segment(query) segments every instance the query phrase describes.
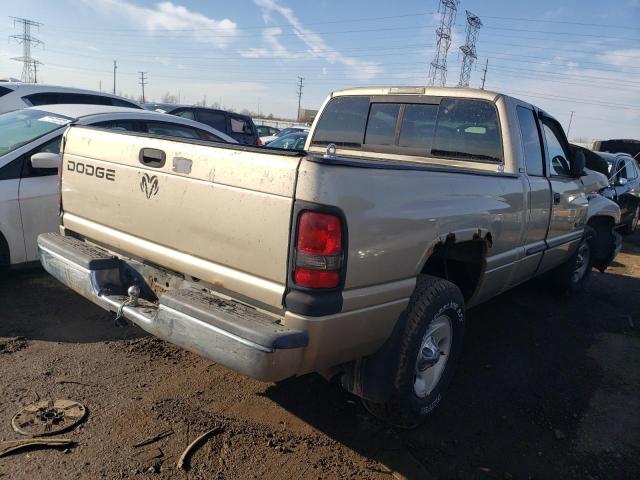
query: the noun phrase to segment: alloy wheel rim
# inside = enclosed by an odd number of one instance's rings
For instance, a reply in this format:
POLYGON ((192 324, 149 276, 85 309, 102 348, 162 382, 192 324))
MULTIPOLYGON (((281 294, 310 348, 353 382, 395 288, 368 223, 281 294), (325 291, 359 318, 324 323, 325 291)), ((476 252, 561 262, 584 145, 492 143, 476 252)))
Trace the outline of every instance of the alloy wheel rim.
POLYGON ((588 244, 585 240, 580 246, 577 253, 576 260, 576 264, 572 275, 572 279, 573 283, 577 283, 583 278, 587 271, 589 267, 590 255, 590 249, 588 244))
POLYGON ((414 392, 418 398, 426 398, 435 388, 443 375, 450 354, 452 342, 452 322, 449 316, 445 315, 440 315, 431 322, 424 336, 419 349, 415 365, 414 374, 414 392))

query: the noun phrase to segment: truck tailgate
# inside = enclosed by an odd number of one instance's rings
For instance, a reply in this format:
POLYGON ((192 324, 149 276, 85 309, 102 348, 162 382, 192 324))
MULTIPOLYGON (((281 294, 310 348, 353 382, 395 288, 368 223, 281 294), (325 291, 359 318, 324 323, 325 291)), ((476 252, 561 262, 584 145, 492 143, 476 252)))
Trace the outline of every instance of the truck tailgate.
POLYGON ((220 287, 277 307, 281 306, 286 282, 290 222, 299 156, 288 152, 276 153, 249 148, 162 139, 74 126, 68 129, 64 148, 62 178, 63 226, 97 242, 175 271, 196 277, 220 287))

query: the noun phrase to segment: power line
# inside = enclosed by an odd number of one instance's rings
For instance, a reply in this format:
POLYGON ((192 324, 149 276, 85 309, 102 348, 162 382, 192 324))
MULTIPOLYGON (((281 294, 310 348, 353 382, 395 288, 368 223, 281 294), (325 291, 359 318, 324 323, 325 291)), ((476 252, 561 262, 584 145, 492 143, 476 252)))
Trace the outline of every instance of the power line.
POLYGON ((427 83, 431 86, 445 86, 446 82, 447 68, 447 55, 452 41, 451 34, 451 30, 454 23, 458 5, 460 0, 440 0, 438 11, 440 15, 440 23, 436 31, 436 49, 433 61, 430 64, 427 83))
POLYGON ((142 103, 145 103, 145 85, 149 83, 145 80, 145 75, 149 72, 139 71, 140 76, 139 83, 141 85, 142 93, 142 103))
POLYGON ((34 27, 38 30, 42 23, 37 22, 23 18, 15 17, 11 17, 14 22, 14 27, 17 24, 22 26, 22 35, 11 35, 8 39, 13 39, 22 45, 23 52, 21 57, 15 57, 11 60, 19 61, 23 63, 23 68, 21 76, 21 81, 28 83, 37 83, 37 66, 42 63, 31 56, 31 48, 44 43, 31 34, 31 28, 34 27))
POLYGON ((468 87, 471 74, 471 69, 475 60, 477 59, 476 44, 480 28, 483 24, 479 17, 466 10, 466 17, 467 21, 466 32, 466 39, 465 44, 459 47, 463 54, 462 64, 458 87, 468 87))
MULTIPOLYGON (((523 91, 514 91, 517 93, 534 97, 543 98, 553 100, 559 100, 598 106, 614 107, 624 109, 640 111, 640 105, 633 105, 609 102, 605 100, 591 99, 591 101, 577 98, 550 95, 546 93, 523 91)), ((174 79, 187 81, 194 80, 209 82, 211 78, 189 76, 188 78, 171 75, 155 75, 156 77, 161 78, 174 79)), ((50 66, 59 67, 66 69, 90 71, 93 72, 104 73, 104 70, 100 70, 53 64, 49 64, 50 66)), ((331 80, 321 81, 317 80, 313 83, 320 85, 325 85, 327 84, 334 85, 338 82, 331 80)), ((285 80, 270 82, 273 84, 285 85, 289 83, 285 80)), ((388 83, 376 83, 372 82, 370 86, 388 86, 388 83)), ((414 78, 418 79, 420 74, 417 70, 414 78)), ((125 73, 125 75, 138 75, 135 73, 125 73)), ((348 81, 345 77, 344 82, 348 81)))

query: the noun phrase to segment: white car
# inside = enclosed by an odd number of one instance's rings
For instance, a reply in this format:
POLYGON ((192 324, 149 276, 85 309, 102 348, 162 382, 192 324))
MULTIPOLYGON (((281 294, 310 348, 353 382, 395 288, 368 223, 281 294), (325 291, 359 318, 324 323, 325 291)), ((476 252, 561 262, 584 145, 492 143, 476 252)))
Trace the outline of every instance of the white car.
POLYGON ((135 108, 143 108, 134 101, 107 93, 61 86, 5 81, 0 81, 0 113, 36 106, 59 104, 88 104, 135 108))
POLYGON ((38 260, 36 239, 39 234, 58 230, 59 190, 57 171, 60 158, 59 153, 61 137, 69 123, 82 125, 176 138, 227 143, 237 143, 233 138, 209 126, 184 118, 138 109, 97 105, 52 105, 45 107, 33 107, 0 114, 0 269, 38 260))

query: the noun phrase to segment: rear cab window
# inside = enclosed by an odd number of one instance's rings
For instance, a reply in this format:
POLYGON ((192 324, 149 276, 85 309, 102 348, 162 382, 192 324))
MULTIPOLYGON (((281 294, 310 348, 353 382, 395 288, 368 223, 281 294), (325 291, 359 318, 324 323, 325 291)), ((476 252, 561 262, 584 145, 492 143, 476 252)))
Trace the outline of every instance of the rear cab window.
POLYGON ((311 145, 322 146, 332 143, 340 147, 367 151, 493 163, 501 163, 503 159, 502 142, 497 110, 493 103, 485 100, 462 98, 450 98, 434 99, 432 103, 412 103, 412 98, 408 96, 406 102, 388 102, 384 97, 346 96, 333 98, 326 106, 315 130, 311 145))

